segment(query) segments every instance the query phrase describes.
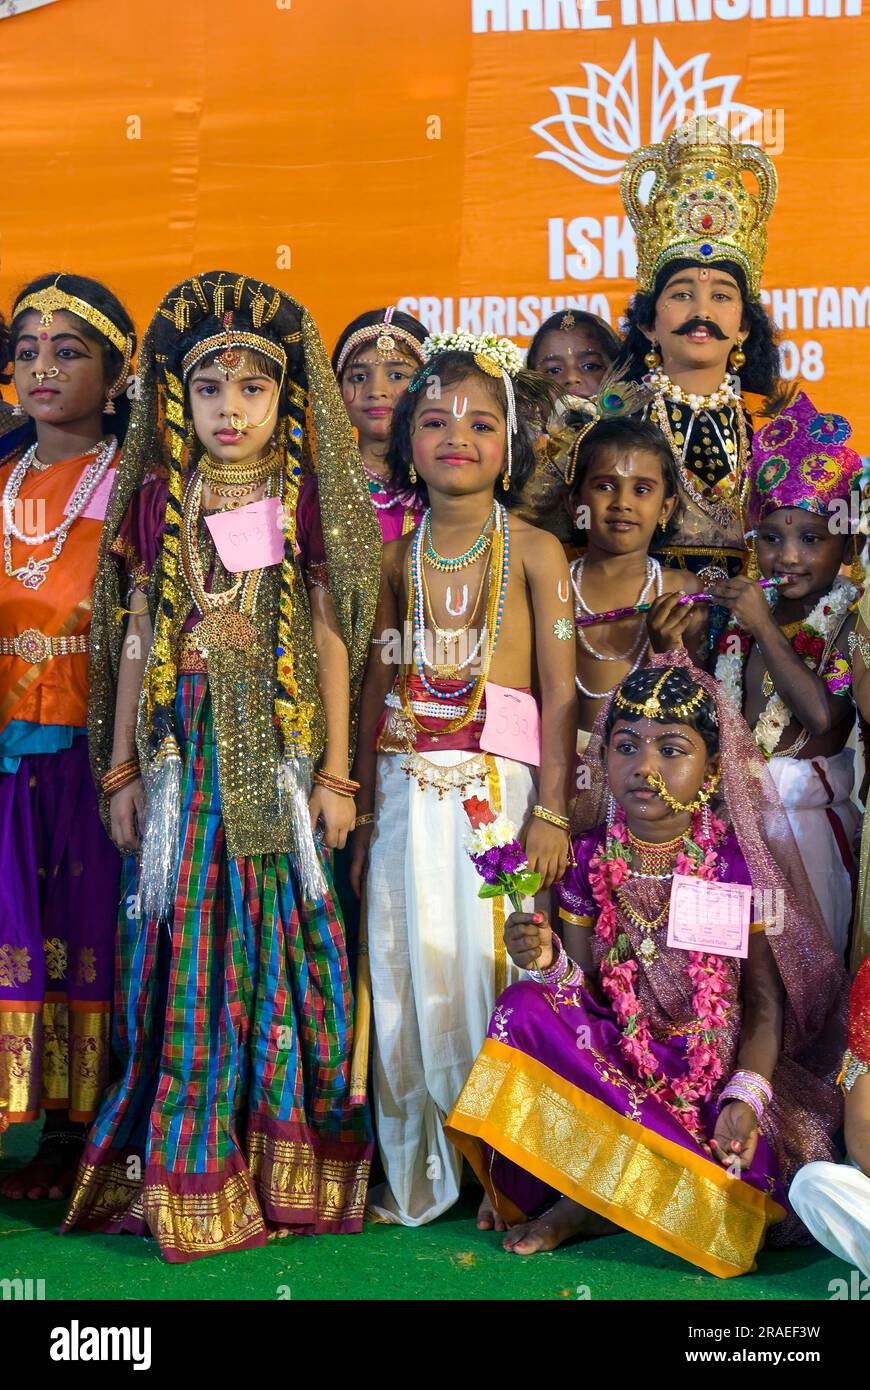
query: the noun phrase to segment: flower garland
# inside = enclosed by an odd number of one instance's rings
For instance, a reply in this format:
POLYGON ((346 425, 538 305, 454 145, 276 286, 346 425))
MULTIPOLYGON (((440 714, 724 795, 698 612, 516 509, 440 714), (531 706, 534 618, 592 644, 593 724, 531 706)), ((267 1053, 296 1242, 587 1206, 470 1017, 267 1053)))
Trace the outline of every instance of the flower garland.
POLYGON ((421 348, 424 364, 441 352, 454 351, 467 352, 476 356, 484 356, 514 378, 523 366, 523 354, 520 348, 507 337, 498 338, 494 335, 476 335, 466 332, 432 334, 424 340, 421 348))
MULTIPOLYGON (((652 1036, 635 989, 638 967, 628 935, 618 930, 616 893, 622 883, 631 876, 624 810, 619 808, 589 866, 589 885, 599 911, 595 926, 596 936, 610 948, 600 967, 600 979, 622 1032, 618 1046, 625 1061, 632 1067, 646 1087, 700 1144, 707 1144, 700 1120, 700 1103, 709 1099, 724 1067, 715 1045, 717 1032, 726 1020, 732 1003, 728 993, 727 963, 719 956, 695 951, 689 953, 685 971, 692 987, 692 1008, 695 1022, 686 1035, 687 1073, 672 1080, 661 1071, 651 1047, 652 1036)), ((718 845, 726 829, 723 822, 710 814, 707 828, 702 813, 698 811, 675 859, 673 872, 713 881, 718 873, 718 845)))
MULTIPOLYGON (((817 671, 824 654, 859 594, 855 584, 838 577, 831 591, 820 599, 806 619, 801 622, 791 641, 794 650, 811 670, 817 671)), ((752 636, 731 619, 719 640, 715 676, 739 710, 743 710, 745 665, 752 643, 752 636)), ((755 742, 768 760, 777 747, 793 714, 775 689, 754 727, 755 742)), ((833 694, 843 693, 850 685, 849 663, 833 653, 819 674, 833 694)), ((765 590, 765 596, 772 607, 779 597, 776 588, 765 590)))

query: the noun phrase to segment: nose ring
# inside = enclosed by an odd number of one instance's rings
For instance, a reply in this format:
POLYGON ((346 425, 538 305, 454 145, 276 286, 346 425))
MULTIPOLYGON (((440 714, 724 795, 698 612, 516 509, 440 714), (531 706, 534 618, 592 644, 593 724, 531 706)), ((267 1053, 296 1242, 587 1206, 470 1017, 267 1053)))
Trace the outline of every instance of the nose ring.
POLYGON ((242 413, 232 412, 230 416, 230 424, 233 429, 240 433, 246 430, 248 426, 248 418, 246 413, 242 413))

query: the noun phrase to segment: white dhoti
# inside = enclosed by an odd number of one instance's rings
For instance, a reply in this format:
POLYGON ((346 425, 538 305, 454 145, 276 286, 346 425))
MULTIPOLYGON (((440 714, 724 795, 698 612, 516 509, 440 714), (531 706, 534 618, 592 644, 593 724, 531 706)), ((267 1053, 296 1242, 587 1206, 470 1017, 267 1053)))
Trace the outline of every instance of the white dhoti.
POLYGON ((845 952, 853 908, 853 875, 855 871, 853 847, 859 816, 858 807, 852 799, 854 776, 854 751, 847 748, 830 758, 771 758, 768 765, 789 820, 809 879, 832 940, 838 952, 845 952))
MULTIPOLYGON (((374 1025, 373 1092, 378 1139, 387 1182, 370 1194, 368 1207, 389 1221, 414 1227, 428 1222, 451 1207, 459 1196, 462 1158, 444 1136, 443 1121, 461 1091, 485 1037, 496 997, 520 975, 504 950, 505 899, 479 899, 482 882, 467 854, 471 830, 461 797, 479 796, 520 827, 535 801, 533 773, 526 765, 486 754, 487 777, 464 791, 425 789, 401 770, 402 756, 383 752, 378 757, 375 829, 371 845, 366 887, 368 938, 374 1025)), ((467 751, 429 751, 426 762, 447 768, 469 759, 467 751)))
POLYGON ((815 1239, 832 1253, 870 1278, 870 1178, 851 1162, 841 1164, 814 1162, 799 1170, 790 1186, 789 1197, 792 1206, 815 1239))

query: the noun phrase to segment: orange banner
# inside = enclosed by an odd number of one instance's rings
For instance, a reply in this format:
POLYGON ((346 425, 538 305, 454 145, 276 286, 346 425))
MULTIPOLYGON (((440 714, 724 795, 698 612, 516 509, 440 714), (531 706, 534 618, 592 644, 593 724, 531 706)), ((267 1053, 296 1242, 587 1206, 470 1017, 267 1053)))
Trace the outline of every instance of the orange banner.
POLYGON ((437 6, 387 0, 147 0, 0 0, 0 84, 4 113, 0 226, 0 302, 8 312, 16 287, 35 274, 61 268, 102 277, 127 301, 141 330, 163 291, 189 273, 219 266, 264 276, 309 304, 330 344, 345 322, 362 310, 394 301, 434 326, 504 332, 525 344, 545 314, 570 302, 617 321, 633 288, 635 245, 618 194, 619 173, 631 149, 667 135, 678 119, 705 108, 739 137, 762 143, 777 165, 781 189, 771 225, 764 295, 782 329, 784 374, 803 378, 817 405, 851 417, 861 451, 870 452, 870 334, 870 300, 864 230, 870 222, 870 21, 859 0, 441 0, 437 6))

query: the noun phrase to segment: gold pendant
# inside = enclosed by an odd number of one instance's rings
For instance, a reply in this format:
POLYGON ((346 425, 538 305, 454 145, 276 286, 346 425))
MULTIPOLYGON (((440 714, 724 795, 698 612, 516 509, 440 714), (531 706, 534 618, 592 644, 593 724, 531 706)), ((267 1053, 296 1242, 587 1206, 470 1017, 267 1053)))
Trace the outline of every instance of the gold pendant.
POLYGON ((193 630, 193 637, 198 650, 204 658, 211 652, 219 652, 233 650, 248 650, 257 645, 257 632, 251 618, 235 609, 212 609, 208 613, 193 630))
POLYGON ((645 936, 637 950, 637 954, 643 959, 644 963, 649 964, 657 959, 658 955, 658 950, 651 936, 645 936))

